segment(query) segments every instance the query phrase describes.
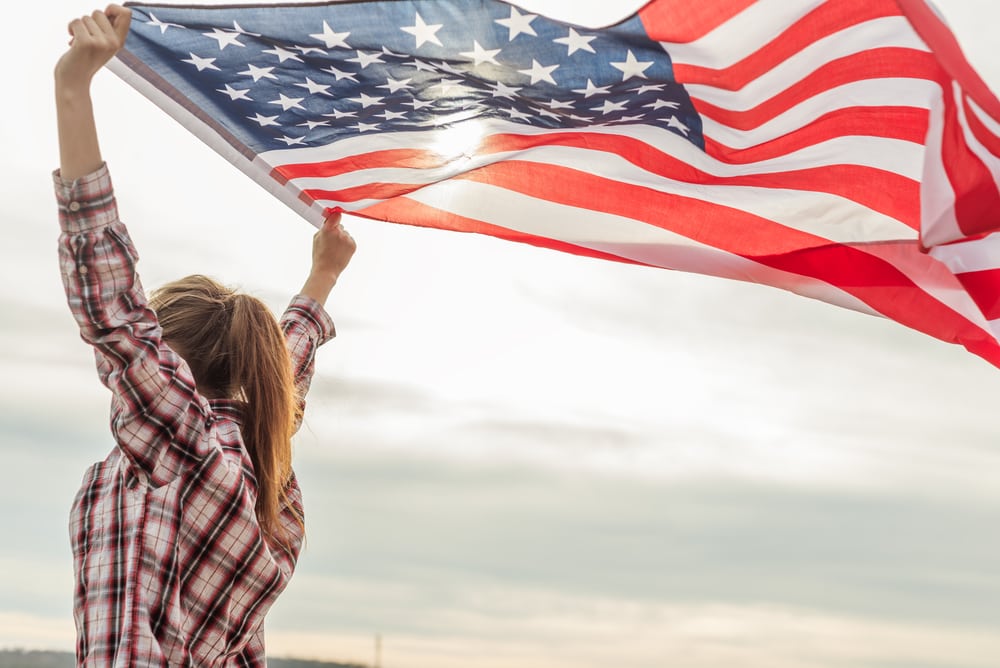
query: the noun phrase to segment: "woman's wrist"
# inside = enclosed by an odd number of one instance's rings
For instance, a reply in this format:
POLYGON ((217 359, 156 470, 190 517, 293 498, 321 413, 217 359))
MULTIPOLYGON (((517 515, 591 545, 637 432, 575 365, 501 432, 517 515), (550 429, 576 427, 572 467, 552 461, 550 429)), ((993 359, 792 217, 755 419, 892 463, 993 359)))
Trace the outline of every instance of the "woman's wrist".
POLYGON ((339 275, 329 272, 316 271, 314 268, 307 278, 300 293, 312 298, 323 306, 337 281, 339 275))

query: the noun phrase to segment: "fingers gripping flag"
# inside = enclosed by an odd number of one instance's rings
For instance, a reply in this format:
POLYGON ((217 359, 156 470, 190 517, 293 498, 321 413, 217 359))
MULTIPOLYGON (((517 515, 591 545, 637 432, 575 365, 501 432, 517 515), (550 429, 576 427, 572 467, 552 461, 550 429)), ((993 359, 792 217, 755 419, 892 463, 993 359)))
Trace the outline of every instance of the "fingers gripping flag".
POLYGON ((1000 367, 1000 103, 966 62, 952 36, 924 0, 654 0, 626 21, 596 30, 549 19, 497 0, 370 0, 319 4, 203 7, 133 4, 132 33, 112 69, 254 179, 316 225, 331 208, 378 220, 482 233, 586 255, 763 283, 864 312, 882 315, 946 341, 956 342, 1000 367))

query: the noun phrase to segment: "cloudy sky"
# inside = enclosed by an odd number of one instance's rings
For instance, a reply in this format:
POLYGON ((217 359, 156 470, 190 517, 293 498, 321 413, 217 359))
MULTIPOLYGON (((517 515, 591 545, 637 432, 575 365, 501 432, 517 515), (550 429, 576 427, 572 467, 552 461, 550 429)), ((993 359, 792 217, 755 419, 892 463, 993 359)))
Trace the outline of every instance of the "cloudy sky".
MULTIPOLYGON (((595 668, 613 665, 625 668, 987 668, 1000 662, 1000 447, 996 422, 1000 371, 964 351, 884 321, 762 287, 580 258, 484 238, 349 220, 360 249, 329 303, 340 334, 323 352, 295 462, 307 501, 309 542, 298 572, 267 621, 271 654, 371 662, 375 633, 383 634, 383 665, 401 668, 595 668)), ((65 46, 65 22, 93 8, 84 0, 50 0, 29 25, 5 22, 7 115, 0 128, 9 156, 1 178, 4 233, 0 261, 0 647, 72 648, 71 561, 65 529, 69 505, 87 465, 107 453, 107 398, 65 306, 54 255, 57 226, 49 174, 57 161, 50 70, 65 46)), ((280 309, 305 277, 312 229, 108 72, 95 83, 98 120, 122 211, 143 257, 140 269, 147 287, 195 271, 244 287, 280 309)), ((939 5, 987 81, 1000 90, 994 31, 1000 16, 995 0, 940 0, 939 5)), ((524 3, 559 18, 580 19, 581 1, 524 3)), ((589 14, 592 23, 614 20, 642 3, 632 1, 589 14)))

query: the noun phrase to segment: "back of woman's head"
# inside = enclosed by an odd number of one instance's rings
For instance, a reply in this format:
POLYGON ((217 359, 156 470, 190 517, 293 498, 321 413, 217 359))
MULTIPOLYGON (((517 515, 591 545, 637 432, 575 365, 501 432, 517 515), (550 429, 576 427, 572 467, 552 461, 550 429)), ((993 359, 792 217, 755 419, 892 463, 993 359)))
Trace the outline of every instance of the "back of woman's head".
POLYGON ((244 406, 241 432, 258 482, 257 517, 266 534, 282 543, 287 541, 279 519, 282 506, 288 503, 287 488, 291 475, 291 440, 298 409, 291 364, 279 324, 270 309, 257 298, 230 289, 205 276, 194 275, 164 285, 151 295, 150 305, 157 314, 165 341, 188 363, 200 392, 210 398, 231 398, 242 402, 244 406))

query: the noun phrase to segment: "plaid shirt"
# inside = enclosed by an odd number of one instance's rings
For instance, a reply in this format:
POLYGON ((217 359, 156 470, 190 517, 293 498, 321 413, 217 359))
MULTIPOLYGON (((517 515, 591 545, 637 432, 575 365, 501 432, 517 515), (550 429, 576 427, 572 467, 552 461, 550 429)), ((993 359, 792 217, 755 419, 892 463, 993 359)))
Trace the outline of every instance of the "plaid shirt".
MULTIPOLYGON (((256 480, 240 434, 240 407, 233 401, 206 399, 198 393, 188 365, 163 343, 156 316, 149 308, 134 267, 138 257, 117 212, 108 170, 106 166, 70 184, 54 173, 61 228, 59 256, 68 301, 84 340, 94 347, 99 377, 112 392, 111 428, 117 444, 107 458, 87 470, 71 510, 70 531, 76 577, 74 615, 78 634, 77 661, 78 666, 265 666, 263 623, 265 614, 290 580, 301 545, 302 531, 287 507, 281 517, 294 548, 289 552, 265 541, 255 514, 256 480)), ((300 397, 304 397, 313 374, 315 350, 334 335, 333 322, 317 302, 302 295, 294 298, 281 320, 291 355, 300 397)), ((301 492, 293 477, 289 496, 296 511, 301 513, 301 492)))

